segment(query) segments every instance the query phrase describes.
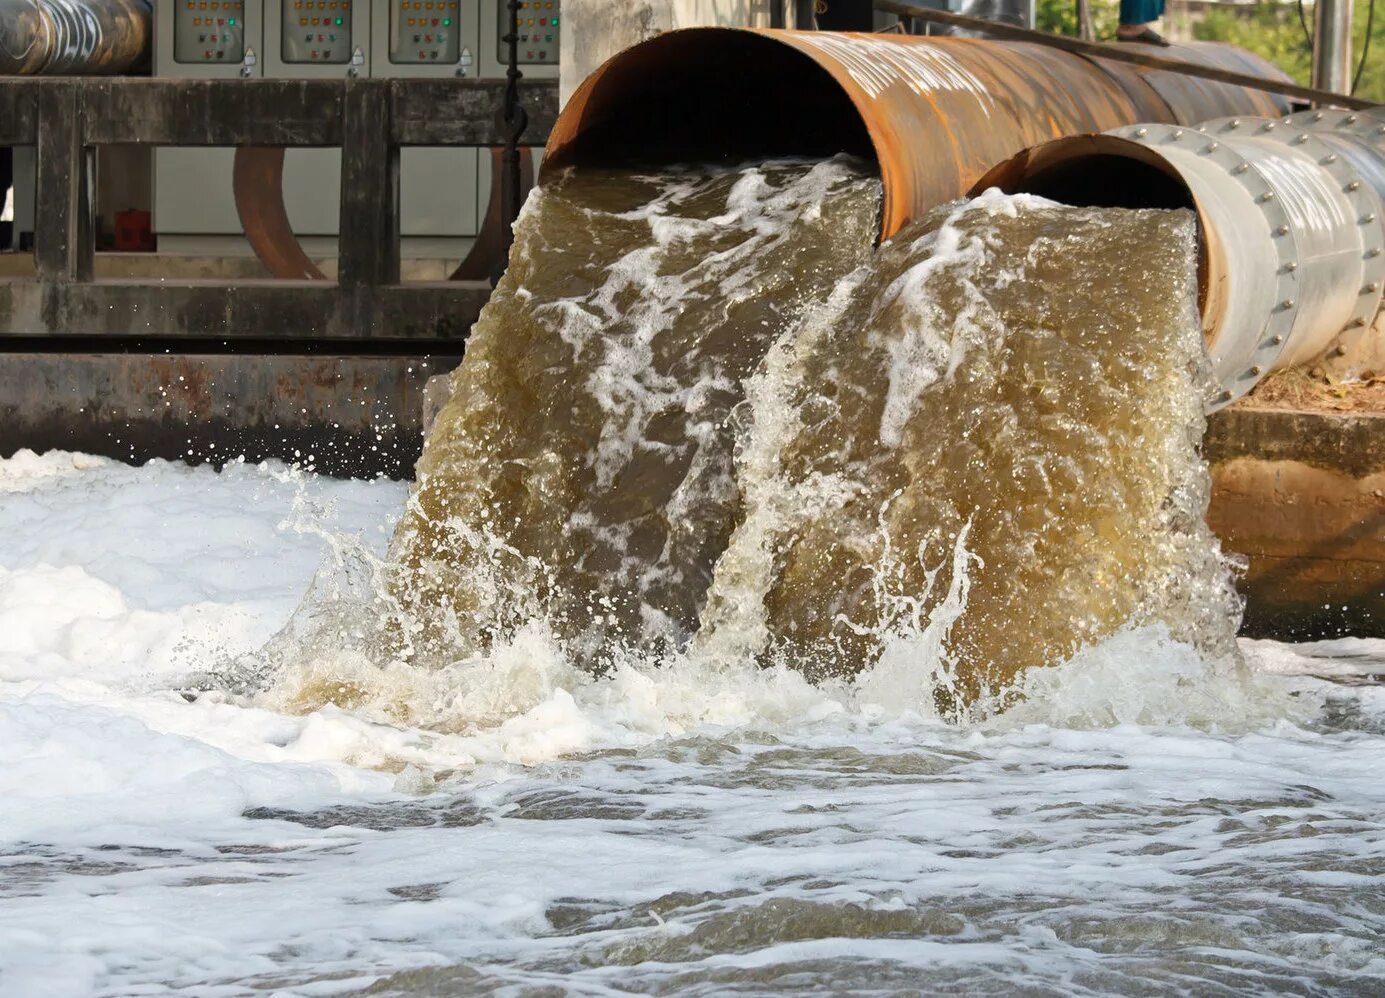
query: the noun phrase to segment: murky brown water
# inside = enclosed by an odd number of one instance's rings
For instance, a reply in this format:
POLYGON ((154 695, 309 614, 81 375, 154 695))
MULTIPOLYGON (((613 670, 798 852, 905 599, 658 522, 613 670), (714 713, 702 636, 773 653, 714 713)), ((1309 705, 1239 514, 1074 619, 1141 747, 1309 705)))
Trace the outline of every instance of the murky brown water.
POLYGON ((755 649, 818 671, 855 673, 878 659, 893 632, 919 630, 931 620, 948 667, 932 678, 940 698, 969 700, 1004 690, 1026 668, 1059 662, 1127 625, 1161 621, 1214 656, 1230 651, 1240 611, 1204 518, 1210 483, 1200 457, 1202 348, 1195 308, 1195 229, 1188 213, 1078 209, 990 195, 969 205, 944 207, 899 233, 793 341, 750 395, 765 425, 752 432, 739 482, 751 505, 713 588, 711 619, 717 624, 756 599, 765 604, 764 632, 755 649))
POLYGON ((915 677, 910 696, 928 685, 945 712, 990 697, 996 706, 1024 669, 1058 662, 1126 625, 1160 621, 1215 656, 1230 653, 1238 608, 1204 519, 1208 480, 1195 449, 1201 433, 1202 351, 1194 304, 1194 225, 1188 213, 1065 208, 1029 199, 992 196, 935 211, 871 255, 880 186, 845 161, 655 175, 616 171, 572 172, 534 198, 520 223, 512 266, 479 324, 419 463, 419 482, 395 537, 396 581, 411 661, 455 662, 538 618, 592 667, 609 667, 615 646, 655 655, 679 649, 698 631, 695 651, 727 661, 786 661, 813 677, 860 674, 911 633, 925 638, 940 669, 915 677))
POLYGON ((682 642, 695 625, 713 567, 738 517, 739 499, 731 467, 734 430, 729 417, 766 350, 868 255, 877 223, 879 183, 846 162, 653 175, 604 170, 569 174, 534 195, 519 226, 510 267, 472 334, 451 403, 440 413, 417 469, 419 484, 394 546, 406 574, 399 588, 413 614, 427 622, 420 636, 448 650, 484 648, 489 638, 541 613, 565 636, 588 635, 591 649, 616 639, 682 642))

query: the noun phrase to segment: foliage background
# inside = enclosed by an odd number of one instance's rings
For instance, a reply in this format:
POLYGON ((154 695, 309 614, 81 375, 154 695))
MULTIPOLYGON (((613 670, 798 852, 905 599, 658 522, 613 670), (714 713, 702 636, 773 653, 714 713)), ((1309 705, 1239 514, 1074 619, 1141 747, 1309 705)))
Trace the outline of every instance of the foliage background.
MULTIPOLYGON (((1225 4, 1210 8, 1202 20, 1192 21, 1186 10, 1174 0, 1167 8, 1164 21, 1166 32, 1182 38, 1190 34, 1198 40, 1226 41, 1262 55, 1304 85, 1310 82, 1311 48, 1299 18, 1300 7, 1295 1, 1262 0, 1236 5, 1225 4)), ((1374 0, 1377 8, 1371 31, 1370 47, 1355 95, 1385 103, 1385 0, 1374 0)), ((1076 0, 1037 0, 1037 18, 1040 29, 1077 35, 1076 0)), ((1118 21, 1118 0, 1089 0, 1097 38, 1113 39, 1118 21)), ((1362 56, 1372 0, 1355 0, 1353 15, 1353 73, 1362 56)), ((1313 24, 1314 6, 1310 2, 1301 8, 1309 33, 1313 24)))

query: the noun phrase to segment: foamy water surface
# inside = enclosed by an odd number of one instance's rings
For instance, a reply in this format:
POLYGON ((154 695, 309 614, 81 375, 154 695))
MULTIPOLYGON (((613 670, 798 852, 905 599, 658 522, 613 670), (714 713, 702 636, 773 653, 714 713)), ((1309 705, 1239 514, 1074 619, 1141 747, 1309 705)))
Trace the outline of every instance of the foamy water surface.
POLYGON ((539 629, 451 672, 419 680, 344 660, 332 664, 342 682, 413 697, 419 723, 390 722, 387 696, 293 715, 285 693, 188 692, 190 678, 260 645, 290 617, 318 567, 346 542, 382 551, 405 494, 402 484, 329 481, 271 466, 233 465, 222 473, 157 462, 135 469, 73 454, 0 460, 0 893, 0 993, 7 995, 280 995, 677 992, 1378 994, 1385 979, 1385 695, 1368 677, 1385 670, 1385 643, 1362 640, 1298 646, 1243 641, 1253 674, 1206 663, 1155 629, 1125 633, 1029 680, 1029 700, 1002 718, 960 727, 935 720, 897 684, 812 687, 789 671, 676 669, 630 662, 598 681, 568 666, 539 629), (1311 678, 1310 672, 1350 673, 1351 683, 1311 678))

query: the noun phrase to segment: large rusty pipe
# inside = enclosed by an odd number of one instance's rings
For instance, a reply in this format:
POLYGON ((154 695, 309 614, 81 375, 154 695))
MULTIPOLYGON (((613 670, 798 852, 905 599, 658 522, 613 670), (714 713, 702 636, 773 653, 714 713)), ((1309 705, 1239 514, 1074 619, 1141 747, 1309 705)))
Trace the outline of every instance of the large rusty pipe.
POLYGON ((152 21, 150 0, 0 0, 0 75, 111 75, 123 73, 148 61, 152 39, 152 21))
MULTIPOLYGON (((850 153, 878 163, 884 189, 881 235, 887 238, 910 219, 966 192, 989 166, 1041 141, 1145 120, 1187 124, 1222 115, 1276 115, 1288 110, 1279 99, 1262 92, 1069 53, 1037 44, 961 38, 747 29, 697 28, 666 33, 619 53, 587 78, 570 99, 552 131, 545 156, 544 173, 570 165, 735 160, 772 156, 850 153)), ((1286 80, 1268 63, 1230 46, 1196 43, 1158 50, 1181 59, 1286 80)))
POLYGON ((1322 355, 1345 331, 1370 325, 1380 310, 1385 278, 1385 108, 1372 111, 1310 111, 1282 118, 1221 118, 1192 128, 1156 123, 1127 126, 1109 133, 1060 139, 1026 151, 995 167, 975 185, 974 192, 990 187, 1045 196, 1061 202, 1093 206, 1193 208, 1201 234, 1200 285, 1204 335, 1218 388, 1208 407, 1219 408, 1247 392, 1270 371, 1301 365, 1322 355))

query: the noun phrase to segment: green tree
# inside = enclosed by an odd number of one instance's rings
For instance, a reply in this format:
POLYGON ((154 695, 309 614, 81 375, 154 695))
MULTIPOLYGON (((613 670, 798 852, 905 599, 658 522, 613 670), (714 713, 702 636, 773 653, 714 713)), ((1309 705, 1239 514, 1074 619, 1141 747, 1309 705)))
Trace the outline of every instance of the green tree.
MULTIPOLYGON (((1073 36, 1077 36, 1076 0, 1036 0, 1036 22, 1038 29, 1073 36)), ((1113 39, 1119 19, 1119 0, 1089 0, 1094 29, 1097 39, 1113 39)))
MULTIPOLYGON (((1277 0, 1260 0, 1252 4, 1210 7, 1203 19, 1192 24, 1192 33, 1195 39, 1231 43, 1260 55, 1301 83, 1307 84, 1311 76, 1311 46, 1304 32, 1304 22, 1311 33, 1314 13, 1312 3, 1305 4, 1302 24, 1296 3, 1277 0)), ((1370 16, 1372 0, 1355 0, 1353 14, 1353 75, 1365 50, 1367 54, 1355 96, 1385 103, 1385 0, 1373 0, 1377 7, 1373 25, 1370 16), (1370 50, 1365 49, 1368 27, 1370 36, 1370 50)), ((1037 0, 1036 18, 1039 29, 1075 36, 1077 32, 1076 0, 1037 0)), ((1113 39, 1118 21, 1119 0, 1090 0, 1095 33, 1099 39, 1113 39)))
MULTIPOLYGON (((1242 11, 1211 10, 1204 21, 1194 26, 1194 36, 1200 39, 1231 42, 1263 56, 1301 83, 1308 83, 1311 76, 1311 45, 1304 32, 1304 25, 1311 33, 1314 14, 1312 3, 1304 6, 1302 24, 1296 4, 1262 0, 1242 11)), ((1361 62, 1363 52, 1367 52, 1356 96, 1385 103, 1385 0, 1373 0, 1378 8, 1372 25, 1371 16, 1372 0, 1355 0, 1353 12, 1353 75, 1361 62), (1370 48, 1365 50, 1368 27, 1370 31, 1370 48)))

